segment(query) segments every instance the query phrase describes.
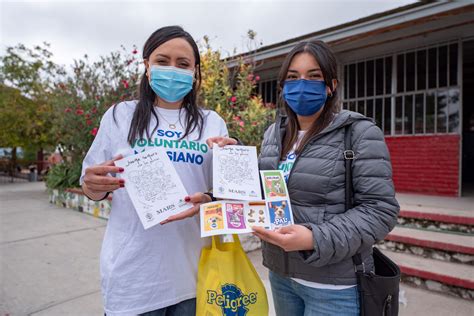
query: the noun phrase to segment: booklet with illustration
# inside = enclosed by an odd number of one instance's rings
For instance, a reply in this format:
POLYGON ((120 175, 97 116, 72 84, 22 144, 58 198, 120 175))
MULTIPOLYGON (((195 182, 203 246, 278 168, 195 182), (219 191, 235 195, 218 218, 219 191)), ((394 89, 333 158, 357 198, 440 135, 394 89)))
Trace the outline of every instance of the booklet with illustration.
POLYGON ((127 191, 144 228, 147 229, 161 222, 171 216, 179 213, 192 207, 194 205, 183 200, 188 194, 168 156, 163 149, 150 150, 115 161, 116 166, 124 168, 124 172, 119 175, 125 179, 125 188, 127 191))
POLYGON ((248 201, 261 200, 261 191, 258 170, 258 163, 256 147, 252 146, 224 146, 226 147, 213 146, 213 193, 215 197, 225 199, 246 200, 248 201))

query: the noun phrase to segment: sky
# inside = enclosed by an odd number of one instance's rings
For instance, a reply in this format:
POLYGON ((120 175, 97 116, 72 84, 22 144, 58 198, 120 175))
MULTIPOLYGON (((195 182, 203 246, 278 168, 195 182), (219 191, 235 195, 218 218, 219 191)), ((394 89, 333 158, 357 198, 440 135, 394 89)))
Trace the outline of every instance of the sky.
POLYGON ((257 32, 257 43, 261 43, 265 46, 361 18, 373 14, 416 2, 412 0, 384 0, 360 1, 354 0, 310 1, 292 0, 202 1, 198 0, 152 1, 65 1, 12 1, 0 0, 0 54, 4 54, 6 47, 22 43, 30 47, 46 41, 50 44, 54 62, 68 66, 86 53, 92 61, 112 51, 118 50, 122 44, 131 51, 136 44, 139 52, 148 37, 158 28, 169 25, 180 25, 193 36, 195 40, 201 40, 206 35, 210 38, 212 47, 222 50, 224 57, 248 50, 247 31, 251 29, 257 32))

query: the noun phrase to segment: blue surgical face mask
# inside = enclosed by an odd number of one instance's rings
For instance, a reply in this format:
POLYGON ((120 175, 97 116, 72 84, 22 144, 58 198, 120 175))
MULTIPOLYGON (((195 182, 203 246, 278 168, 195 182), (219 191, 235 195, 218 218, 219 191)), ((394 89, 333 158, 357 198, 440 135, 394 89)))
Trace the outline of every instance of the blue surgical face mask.
POLYGON ((194 72, 190 70, 178 68, 171 66, 164 66, 152 65, 150 68, 150 85, 153 90, 159 97, 168 102, 176 102, 181 100, 191 91, 193 86, 194 72))
POLYGON ((289 107, 297 114, 301 116, 310 116, 318 112, 324 105, 327 99, 326 86, 325 81, 300 79, 298 80, 288 80, 284 82, 283 92, 283 96, 289 107))

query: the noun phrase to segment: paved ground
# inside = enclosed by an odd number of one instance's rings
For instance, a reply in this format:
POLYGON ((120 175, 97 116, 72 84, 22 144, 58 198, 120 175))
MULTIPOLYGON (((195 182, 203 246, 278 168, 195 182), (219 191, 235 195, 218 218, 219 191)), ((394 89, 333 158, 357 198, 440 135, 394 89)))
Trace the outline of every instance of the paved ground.
MULTIPOLYGON (((85 214, 54 206, 48 203, 48 198, 42 183, 9 183, 0 185, 0 315, 103 315, 99 284, 98 257, 106 222, 85 214)), ((401 306, 401 315, 474 315, 474 303, 410 287, 402 286, 408 303, 406 307, 401 306)), ((267 285, 267 271, 261 264, 260 251, 254 251, 249 255, 267 285)))
POLYGON ((24 183, 28 182, 27 178, 13 177, 11 177, 7 175, 4 173, 0 173, 0 184, 13 183, 24 183))
POLYGON ((81 213, 51 205, 41 183, 16 183, 0 185, 0 315, 103 315, 99 286, 98 256, 106 222, 81 213))

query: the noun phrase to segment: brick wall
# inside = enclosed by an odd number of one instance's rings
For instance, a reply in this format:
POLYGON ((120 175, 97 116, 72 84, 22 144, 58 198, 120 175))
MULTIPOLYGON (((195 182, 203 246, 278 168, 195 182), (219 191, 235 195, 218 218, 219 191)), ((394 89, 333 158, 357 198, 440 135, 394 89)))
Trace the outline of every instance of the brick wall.
POLYGON ((431 136, 408 136, 386 137, 386 142, 390 152, 392 161, 395 187, 398 192, 407 192, 448 196, 459 196, 459 159, 460 139, 460 135, 433 135, 431 136))

